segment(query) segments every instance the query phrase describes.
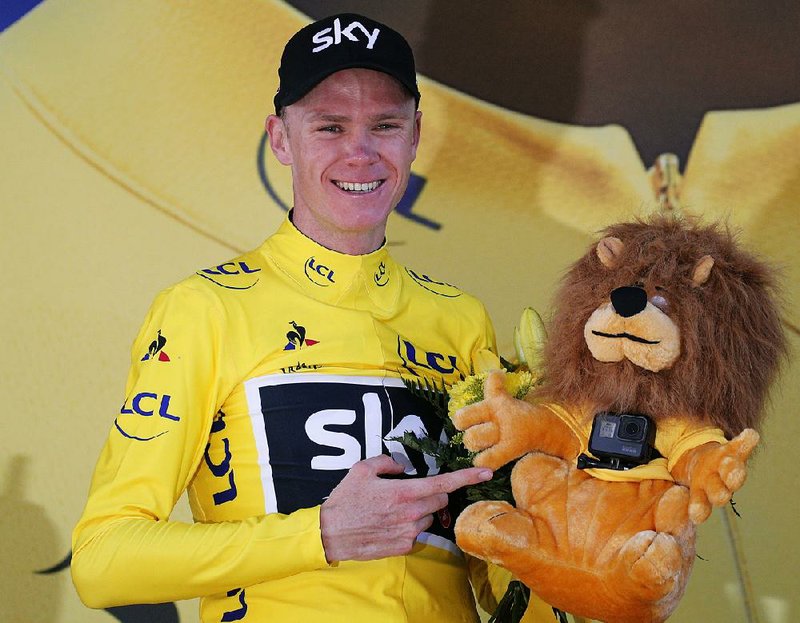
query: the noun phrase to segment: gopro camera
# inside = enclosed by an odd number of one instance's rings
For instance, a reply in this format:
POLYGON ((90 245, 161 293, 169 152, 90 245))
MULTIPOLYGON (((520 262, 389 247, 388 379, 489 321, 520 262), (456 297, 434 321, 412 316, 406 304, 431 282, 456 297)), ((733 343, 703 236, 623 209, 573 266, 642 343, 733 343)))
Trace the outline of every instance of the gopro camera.
POLYGON ((604 412, 596 415, 593 422, 588 448, 595 458, 582 453, 578 458, 577 468, 597 467, 624 470, 647 463, 654 458, 661 456, 654 447, 656 427, 652 420, 647 416, 639 414, 615 414, 604 412))

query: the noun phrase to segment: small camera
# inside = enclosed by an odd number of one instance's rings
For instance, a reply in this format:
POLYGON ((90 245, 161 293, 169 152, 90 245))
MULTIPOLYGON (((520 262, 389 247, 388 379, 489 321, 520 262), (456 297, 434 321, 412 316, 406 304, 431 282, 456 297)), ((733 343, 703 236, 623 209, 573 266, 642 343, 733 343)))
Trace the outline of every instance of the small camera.
POLYGON ((593 422, 588 448, 596 459, 582 453, 578 458, 577 468, 598 467, 620 470, 624 470, 647 463, 660 455, 654 446, 656 430, 656 426, 648 416, 637 414, 615 414, 604 412, 596 415, 593 422))

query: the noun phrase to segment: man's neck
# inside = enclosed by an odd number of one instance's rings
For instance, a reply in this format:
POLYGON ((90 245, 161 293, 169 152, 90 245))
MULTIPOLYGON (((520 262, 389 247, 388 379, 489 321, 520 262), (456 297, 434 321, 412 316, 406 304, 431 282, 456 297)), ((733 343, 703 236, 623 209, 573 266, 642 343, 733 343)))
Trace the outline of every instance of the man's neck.
POLYGON ((334 251, 349 255, 365 255, 373 252, 380 248, 385 242, 385 228, 368 231, 358 231, 354 232, 342 231, 319 227, 314 220, 299 218, 294 209, 290 214, 290 220, 301 233, 318 244, 334 251))

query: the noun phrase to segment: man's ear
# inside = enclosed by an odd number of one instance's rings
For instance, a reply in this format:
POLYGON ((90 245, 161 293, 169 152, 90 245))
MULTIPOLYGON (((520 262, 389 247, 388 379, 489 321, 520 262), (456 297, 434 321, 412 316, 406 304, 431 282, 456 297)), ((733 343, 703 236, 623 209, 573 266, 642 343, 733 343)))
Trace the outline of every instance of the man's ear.
POLYGON ((412 142, 413 156, 412 160, 416 158, 416 154, 420 139, 421 131, 421 123, 422 111, 417 110, 415 114, 414 126, 412 142))
POLYGON ((288 138, 288 129, 285 122, 280 116, 270 114, 265 121, 265 129, 269 137, 270 148, 280 163, 284 165, 292 165, 292 156, 288 138))

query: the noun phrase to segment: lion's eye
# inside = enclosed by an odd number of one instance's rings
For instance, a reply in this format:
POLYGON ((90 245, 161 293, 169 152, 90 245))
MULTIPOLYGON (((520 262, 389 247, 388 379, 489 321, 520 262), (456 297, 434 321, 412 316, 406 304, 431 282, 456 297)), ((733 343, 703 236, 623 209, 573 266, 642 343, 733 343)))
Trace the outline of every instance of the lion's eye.
POLYGON ((658 294, 653 296, 649 299, 650 303, 655 306, 663 312, 667 312, 669 308, 669 304, 667 300, 664 296, 658 294))

